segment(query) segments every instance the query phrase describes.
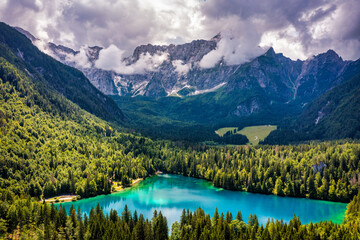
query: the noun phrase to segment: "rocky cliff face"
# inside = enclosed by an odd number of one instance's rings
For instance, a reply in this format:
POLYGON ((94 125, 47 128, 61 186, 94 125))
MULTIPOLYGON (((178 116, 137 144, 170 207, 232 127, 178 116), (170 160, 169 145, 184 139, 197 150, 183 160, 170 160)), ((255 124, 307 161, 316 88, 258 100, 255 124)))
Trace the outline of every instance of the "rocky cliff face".
POLYGON ((59 45, 49 43, 49 49, 54 57, 66 64, 80 69, 99 90, 108 95, 133 96, 140 95, 152 97, 161 97, 171 95, 179 95, 176 93, 186 87, 190 87, 194 90, 191 94, 196 94, 196 91, 206 91, 213 88, 222 83, 229 73, 228 69, 216 72, 212 71, 208 72, 205 76, 199 76, 198 72, 199 70, 198 63, 206 54, 215 49, 217 44, 220 39, 220 34, 209 40, 197 40, 181 45, 158 46, 149 44, 140 46, 135 49, 132 56, 128 57, 123 60, 128 67, 137 63, 144 56, 166 55, 167 57, 155 71, 147 71, 141 74, 121 74, 114 71, 108 71, 96 68, 95 63, 99 59, 99 54, 102 48, 96 46, 83 49, 88 59, 88 64, 78 64, 77 57, 82 53, 59 45))
POLYGON ((271 47, 264 55, 258 57, 252 61, 241 66, 236 70, 227 83, 225 91, 230 93, 236 89, 260 89, 265 95, 270 97, 270 104, 274 102, 287 103, 296 102, 304 104, 313 100, 320 95, 340 83, 338 78, 350 63, 342 60, 334 51, 330 50, 326 53, 315 56, 305 61, 294 61, 285 57, 281 54, 276 54, 271 47))
MULTIPOLYGON (((294 61, 280 54, 275 53, 272 47, 264 54, 244 64, 228 66, 222 59, 215 67, 207 69, 200 68, 199 63, 204 56, 217 48, 217 45, 221 39, 221 35, 219 34, 209 40, 196 40, 186 44, 161 46, 148 44, 137 47, 131 56, 123 59, 124 67, 133 66, 144 61, 144 57, 166 56, 167 57, 151 70, 130 74, 123 74, 113 71, 108 71, 97 68, 96 64, 103 49, 97 46, 83 48, 78 52, 66 47, 49 43, 48 48, 52 55, 64 63, 78 68, 87 76, 94 86, 107 95, 132 96, 140 95, 155 98, 169 96, 186 96, 202 94, 215 91, 226 97, 218 98, 228 102, 216 104, 234 104, 230 114, 240 117, 259 112, 274 104, 296 104, 302 107, 341 82, 341 78, 337 78, 347 67, 349 62, 344 61, 332 50, 312 57, 304 61, 294 61)), ((37 39, 23 31, 32 40, 37 39)))

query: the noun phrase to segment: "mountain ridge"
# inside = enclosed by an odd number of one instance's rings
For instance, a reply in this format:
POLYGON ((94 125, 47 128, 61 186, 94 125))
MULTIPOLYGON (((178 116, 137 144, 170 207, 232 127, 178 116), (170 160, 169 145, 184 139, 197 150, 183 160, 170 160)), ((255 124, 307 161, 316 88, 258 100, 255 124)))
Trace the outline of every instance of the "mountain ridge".
POLYGON ((360 102, 360 59, 349 64, 346 71, 338 78, 342 78, 341 83, 323 94, 308 105, 300 115, 292 118, 292 121, 281 124, 280 128, 272 133, 265 139, 264 143, 269 144, 287 144, 295 142, 316 139, 324 139, 329 140, 345 138, 351 138, 356 139, 360 138, 360 116, 359 112, 360 102))
POLYGON ((5 49, 1 52, 1 56, 3 57, 12 59, 12 64, 16 64, 16 66, 29 73, 35 79, 46 82, 50 88, 57 91, 71 101, 77 104, 82 108, 105 120, 120 123, 126 119, 122 112, 112 99, 102 93, 93 86, 81 71, 59 62, 42 52, 24 35, 17 30, 4 23, 0 23, 0 43, 5 49), (15 59, 8 56, 7 48, 19 58, 15 59))
MULTIPOLYGON (((196 40, 186 44, 157 46, 149 44, 140 46, 135 49, 132 55, 123 59, 124 68, 137 64, 147 57, 156 56, 167 53, 167 59, 150 70, 140 74, 119 74, 114 71, 104 70, 97 68, 97 62, 104 49, 98 46, 81 48, 78 52, 60 45, 49 44, 52 52, 66 64, 79 68, 88 77, 92 84, 104 93, 112 97, 126 113, 131 121, 135 122, 134 128, 142 131, 149 132, 156 137, 163 134, 168 136, 166 132, 171 132, 175 135, 183 129, 190 129, 194 127, 208 131, 219 127, 234 126, 241 127, 260 124, 282 124, 283 120, 297 118, 312 102, 332 89, 340 85, 349 78, 345 75, 349 72, 354 61, 345 61, 334 51, 330 49, 326 52, 311 57, 304 61, 300 60, 294 61, 280 53, 276 53, 272 47, 263 54, 242 64, 236 65, 227 65, 224 59, 220 60, 213 68, 199 68, 199 63, 204 56, 217 49, 221 36, 220 34, 209 40, 196 40), (89 64, 85 67, 79 67, 73 57, 85 54, 89 64), (188 66, 186 73, 179 74, 174 66, 174 61, 181 61, 181 66, 188 66), (173 131, 174 126, 179 129, 173 131), (201 128, 199 124, 205 127, 201 128)), ((209 137, 206 133, 202 135, 209 137)))
MULTIPOLYGON (((262 55, 248 62, 238 65, 228 65, 222 59, 214 68, 206 69, 202 69, 198 65, 202 58, 210 52, 216 49, 218 44, 221 39, 221 34, 218 34, 210 40, 195 40, 189 43, 178 45, 154 45, 150 44, 137 46, 130 57, 123 58, 127 66, 130 66, 138 61, 141 57, 147 54, 151 56, 158 54, 168 54, 168 59, 162 63, 156 71, 149 71, 142 74, 119 74, 114 71, 103 70, 96 67, 95 62, 99 59, 99 55, 103 48, 97 46, 91 47, 87 47, 86 52, 90 66, 85 67, 77 66, 75 62, 67 60, 67 54, 77 55, 81 52, 73 50, 64 46, 49 43, 49 47, 53 54, 58 57, 61 62, 79 68, 99 90, 108 95, 133 96, 141 95, 151 97, 163 97, 172 95, 179 96, 195 95, 201 93, 210 91, 220 85, 228 85, 225 90, 228 92, 235 87, 244 87, 237 84, 228 84, 239 69, 251 62, 256 63, 251 66, 254 71, 247 75, 253 74, 258 80, 258 84, 263 88, 281 88, 281 86, 272 86, 271 77, 264 78, 256 73, 262 70, 258 60, 263 57, 273 58, 281 64, 286 64, 289 69, 294 71, 285 73, 289 76, 282 76, 282 82, 277 84, 284 85, 287 87, 286 91, 293 91, 293 99, 288 97, 287 101, 295 100, 298 94, 313 98, 314 90, 305 89, 311 87, 314 89, 319 85, 326 90, 328 90, 327 86, 315 76, 317 69, 322 66, 317 66, 318 63, 327 64, 326 57, 331 58, 339 67, 329 66, 333 68, 331 74, 338 76, 344 69, 348 61, 344 61, 332 50, 312 57, 304 61, 299 60, 294 61, 286 57, 280 53, 277 54, 272 47, 262 55), (178 63, 185 68, 188 68, 186 74, 180 74, 176 71, 176 67, 173 61, 183 61, 178 63)), ((331 83, 330 88, 337 84, 339 83, 331 83)), ((315 97, 324 92, 320 91, 315 97)))

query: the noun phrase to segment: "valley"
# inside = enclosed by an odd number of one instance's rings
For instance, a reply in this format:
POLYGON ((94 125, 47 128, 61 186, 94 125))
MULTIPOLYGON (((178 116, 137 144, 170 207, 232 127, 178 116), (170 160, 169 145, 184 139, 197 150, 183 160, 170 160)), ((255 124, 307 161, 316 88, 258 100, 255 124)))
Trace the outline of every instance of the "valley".
MULTIPOLYGON (((208 40, 195 40, 185 44, 155 45, 150 44, 137 46, 131 54, 123 59, 123 70, 100 68, 102 52, 109 51, 100 46, 88 47, 76 50, 49 42, 45 44, 45 51, 56 59, 69 66, 78 68, 98 90, 112 98, 128 118, 124 127, 136 130, 145 136, 157 139, 183 140, 192 142, 213 141, 220 144, 227 140, 219 139, 213 132, 219 128, 229 126, 241 128, 257 125, 277 125, 278 129, 265 142, 273 144, 285 144, 311 140, 325 140, 357 136, 359 122, 352 117, 357 124, 350 126, 345 135, 331 134, 316 130, 326 121, 327 113, 314 116, 313 123, 318 119, 319 123, 302 126, 303 122, 295 121, 308 112, 308 107, 312 105, 332 88, 340 86, 358 74, 359 70, 359 61, 344 60, 332 49, 303 60, 292 60, 270 47, 260 55, 241 64, 229 65, 223 59, 210 68, 201 67, 201 60, 216 50, 218 45, 224 38, 221 33, 208 40), (133 72, 142 65, 144 69, 133 72), (85 58, 81 62, 76 60, 81 57, 85 58)), ((16 29, 24 34, 35 44, 39 43, 37 38, 21 28, 16 29)), ((317 113, 327 105, 323 101, 317 113)), ((328 128, 333 129, 337 125, 327 124, 328 128)), ((240 144, 246 140, 234 140, 240 144)), ((339 131, 335 129, 328 132, 339 131)))
MULTIPOLYGON (((255 25, 241 25, 240 30, 253 29, 254 35, 239 38, 239 32, 224 31, 210 35, 215 29, 209 28, 202 39, 194 40, 192 19, 180 24, 168 23, 142 34, 144 28, 134 28, 138 20, 112 30, 112 34, 107 35, 108 17, 116 16, 116 22, 122 22, 120 11, 104 11, 91 9, 90 4, 78 12, 73 9, 83 2, 61 4, 57 17, 67 13, 74 26, 67 26, 67 33, 62 31, 63 22, 37 20, 28 25, 34 33, 0 22, 0 239, 127 239, 131 240, 246 239, 360 239, 360 58, 342 58, 337 52, 350 56, 339 45, 319 43, 295 48, 301 59, 291 58, 278 51, 280 45, 260 44, 264 40, 291 35, 304 41, 313 29, 306 34, 283 28, 279 23, 273 25, 285 30, 277 35, 255 34, 257 26, 268 27, 265 21, 256 21, 255 25), (174 25, 190 27, 181 38, 168 29, 174 25), (163 28, 166 33, 163 39, 153 40, 163 28), (133 35, 128 37, 116 32, 130 29, 133 35), (87 19, 75 31, 75 26, 81 18, 87 19), (126 43, 127 50, 120 49, 118 44, 126 43), (88 36, 94 26, 96 35, 88 36)), ((317 21, 337 7, 320 8, 310 5, 313 11, 294 16, 299 23, 317 21)), ((26 6, 40 12, 48 6, 40 1, 26 6)), ((150 7, 138 3, 126 18, 138 11, 150 7)), ((14 8, 21 2, 0 4, 0 8, 14 8)), ((233 25, 245 16, 230 18, 233 25)), ((161 17, 174 12, 162 9, 161 17)), ((219 22, 228 19, 216 14, 219 22)), ((202 14, 212 14, 210 10, 203 9, 202 14)), ((276 41, 288 46, 298 46, 293 44, 276 41)), ((217 4, 201 1, 195 4, 217 4)), ((9 14, 2 14, 0 18, 9 18, 9 14)), ((117 8, 116 0, 110 8, 117 8)), ((143 17, 154 13, 151 9, 143 17)), ((21 19, 27 17, 14 14, 21 19)), ((296 27, 302 24, 289 24, 296 27)))

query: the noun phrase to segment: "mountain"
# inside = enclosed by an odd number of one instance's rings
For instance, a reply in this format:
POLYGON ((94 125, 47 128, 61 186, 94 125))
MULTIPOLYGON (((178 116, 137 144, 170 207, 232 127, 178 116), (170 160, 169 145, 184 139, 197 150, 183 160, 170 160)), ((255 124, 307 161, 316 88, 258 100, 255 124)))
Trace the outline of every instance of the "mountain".
POLYGON ((322 139, 334 139, 351 138, 356 139, 360 138, 360 59, 349 64, 346 71, 336 80, 343 83, 333 88, 308 105, 300 115, 294 118, 293 122, 288 125, 282 126, 279 130, 272 132, 263 143, 276 144, 286 144, 290 142, 296 142, 301 140, 322 139))
MULTIPOLYGON (((153 97, 161 97, 176 94, 181 90, 190 88, 191 93, 198 91, 208 91, 213 88, 219 87, 222 82, 218 72, 210 74, 200 78, 195 72, 187 74, 205 55, 216 48, 217 43, 220 39, 220 34, 208 41, 204 40, 197 40, 187 44, 179 45, 158 46, 149 44, 140 46, 135 49, 132 56, 123 59, 127 66, 134 66, 144 58, 152 58, 158 56, 165 56, 167 60, 161 63, 154 71, 146 71, 142 73, 128 74, 120 74, 114 71, 108 71, 97 68, 95 64, 99 57, 99 54, 102 48, 97 46, 83 48, 88 59, 88 64, 85 66, 78 63, 75 59, 80 55, 80 51, 75 51, 61 45, 56 45, 52 43, 48 43, 48 49, 51 55, 56 57, 65 64, 79 68, 99 90, 108 95, 131 96, 135 96, 139 95, 153 97), (211 79, 217 79, 216 81, 211 79)), ((229 69, 224 69, 222 73, 224 79, 228 73, 229 69)))
MULTIPOLYGON (((167 59, 162 62, 156 69, 139 74, 119 74, 113 71, 106 71, 96 67, 96 62, 102 49, 101 47, 87 47, 85 51, 90 64, 85 67, 78 66, 98 88, 108 95, 131 96, 139 95, 153 97, 197 95, 202 93, 213 92, 225 85, 225 93, 238 89, 247 89, 260 87, 267 95, 277 94, 273 101, 288 102, 298 100, 312 100, 340 82, 333 82, 344 70, 349 62, 343 60, 332 50, 312 57, 305 61, 294 61, 274 52, 272 47, 265 54, 254 59, 248 63, 240 65, 228 65, 222 59, 214 68, 204 69, 200 67, 199 63, 205 55, 217 48, 217 44, 221 39, 221 35, 219 34, 209 40, 197 40, 190 43, 179 45, 158 46, 149 44, 140 46, 135 49, 132 56, 124 59, 128 67, 140 61, 143 56, 167 55, 167 59), (183 72, 177 71, 178 63, 185 68, 183 72)), ((81 52, 50 43, 48 48, 64 63, 76 66, 77 62, 73 58, 81 52)))
POLYGON ((262 124, 274 124, 284 126, 291 124, 283 119, 288 119, 292 122, 316 99, 337 86, 348 80, 347 74, 353 70, 354 61, 345 61, 333 50, 311 57, 305 61, 289 59, 280 53, 275 53, 273 48, 268 49, 265 53, 245 63, 238 65, 229 65, 222 59, 212 68, 201 68, 201 60, 208 54, 217 49, 222 36, 219 34, 209 40, 196 40, 186 44, 161 46, 148 44, 137 47, 131 56, 123 58, 122 68, 115 71, 104 70, 99 67, 100 57, 104 49, 98 46, 90 47, 84 47, 77 51, 64 46, 47 43, 47 52, 62 62, 79 69, 87 76, 93 85, 105 94, 111 96, 132 121, 131 127, 152 136, 180 139, 211 139, 216 138, 214 131, 217 127, 232 126, 241 127, 262 124), (148 62, 152 66, 137 72, 131 71, 148 62), (162 59, 160 62, 150 59, 162 59))
POLYGON ((166 56, 166 59, 153 69, 139 73, 120 74, 114 71, 102 70, 96 66, 102 47, 85 47, 84 50, 89 64, 79 64, 76 60, 76 56, 80 55, 80 51, 75 51, 66 47, 49 43, 49 50, 64 63, 79 68, 99 90, 108 95, 131 96, 136 96, 140 95, 149 97, 182 96, 196 95, 215 91, 224 86, 227 93, 237 89, 245 89, 260 87, 268 94, 275 94, 279 95, 272 101, 288 102, 298 100, 304 101, 313 99, 332 87, 339 84, 333 80, 342 73, 348 62, 344 61, 332 50, 304 61, 294 61, 274 52, 272 47, 264 54, 246 64, 238 65, 227 65, 223 59, 215 67, 207 69, 201 68, 199 64, 203 57, 212 51, 216 50, 218 44, 221 39, 221 33, 209 40, 196 40, 186 44, 161 46, 148 44, 137 47, 132 55, 123 60, 126 64, 124 68, 133 66, 140 62, 145 57, 166 56))
POLYGON ((81 71, 63 64, 42 52, 36 47, 32 43, 28 38, 32 36, 30 33, 24 32, 26 36, 4 23, 0 23, 0 42, 1 52, 0 56, 6 59, 20 69, 26 72, 39 82, 46 82, 49 87, 63 95, 70 100, 78 105, 82 108, 92 113, 101 118, 114 122, 121 122, 125 119, 123 113, 112 99, 102 93, 93 86, 81 71), (15 58, 9 53, 13 53, 16 57, 15 58))
MULTIPOLYGON (((227 114, 239 117, 251 115, 277 104, 284 104, 301 109, 306 104, 310 102, 323 93, 340 83, 336 79, 346 68, 349 62, 343 60, 332 50, 312 57, 305 61, 294 61, 280 54, 276 54, 272 47, 263 55, 258 57, 247 63, 240 65, 228 65, 222 59, 214 68, 204 69, 200 67, 199 63, 205 55, 217 48, 217 44, 221 39, 221 35, 219 34, 209 40, 198 40, 180 45, 159 46, 150 44, 137 47, 131 56, 124 59, 128 67, 136 64, 145 56, 159 56, 164 55, 168 57, 155 69, 139 74, 119 74, 114 71, 106 71, 96 67, 96 63, 102 50, 102 47, 88 47, 84 49, 89 63, 86 67, 82 67, 74 60, 80 52, 62 46, 49 43, 49 48, 53 54, 66 64, 77 67, 84 73, 97 88, 107 95, 128 96, 143 96, 155 98, 170 96, 191 96, 221 91, 222 95, 232 95, 231 103, 237 105, 227 114), (244 91, 253 93, 248 97, 233 101, 239 95, 243 95, 244 91), (182 73, 177 70, 178 64, 185 68, 182 73)), ((219 97, 228 100, 228 97, 219 97)))
MULTIPOLYGON (((203 135, 203 139, 210 139, 209 132, 213 133, 217 128, 231 126, 242 127, 256 125, 271 124, 280 125, 284 119, 298 116, 307 106, 321 95, 347 79, 343 75, 351 69, 352 62, 344 61, 332 50, 314 57, 305 61, 293 61, 280 54, 276 54, 272 48, 266 53, 249 62, 237 67, 224 86, 212 92, 182 97, 171 97, 153 98, 141 96, 133 97, 113 96, 119 105, 138 126, 134 127, 150 136, 162 136, 176 138, 184 137, 184 132, 196 131, 196 136, 189 136, 198 138, 203 135), (202 125, 203 130, 201 134, 198 124, 202 125)), ((207 71, 216 72, 215 68, 207 71)))

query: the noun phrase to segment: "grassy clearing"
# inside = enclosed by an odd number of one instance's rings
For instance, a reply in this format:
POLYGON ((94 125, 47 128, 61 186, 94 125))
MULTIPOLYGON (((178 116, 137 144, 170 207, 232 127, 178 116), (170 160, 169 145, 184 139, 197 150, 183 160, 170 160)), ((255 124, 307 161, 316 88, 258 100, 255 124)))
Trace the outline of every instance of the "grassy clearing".
POLYGON ((221 137, 227 132, 231 130, 233 131, 238 128, 236 127, 224 127, 226 128, 221 128, 215 131, 216 133, 217 134, 221 137))
POLYGON ((270 133, 271 132, 277 129, 277 126, 271 125, 265 125, 263 126, 256 126, 246 127, 239 131, 237 132, 240 134, 244 135, 249 139, 249 143, 253 145, 257 145, 259 142, 260 141, 264 140, 270 133))
MULTIPOLYGON (((265 139, 270 133, 271 132, 277 129, 277 126, 273 125, 265 125, 261 126, 254 126, 246 127, 235 133, 237 134, 241 134, 246 136, 249 140, 249 144, 253 145, 257 145, 260 141, 265 139)), ((219 136, 223 136, 226 132, 231 130, 234 131, 234 129, 238 129, 235 127, 225 127, 227 128, 222 128, 217 130, 216 132, 219 136)))

